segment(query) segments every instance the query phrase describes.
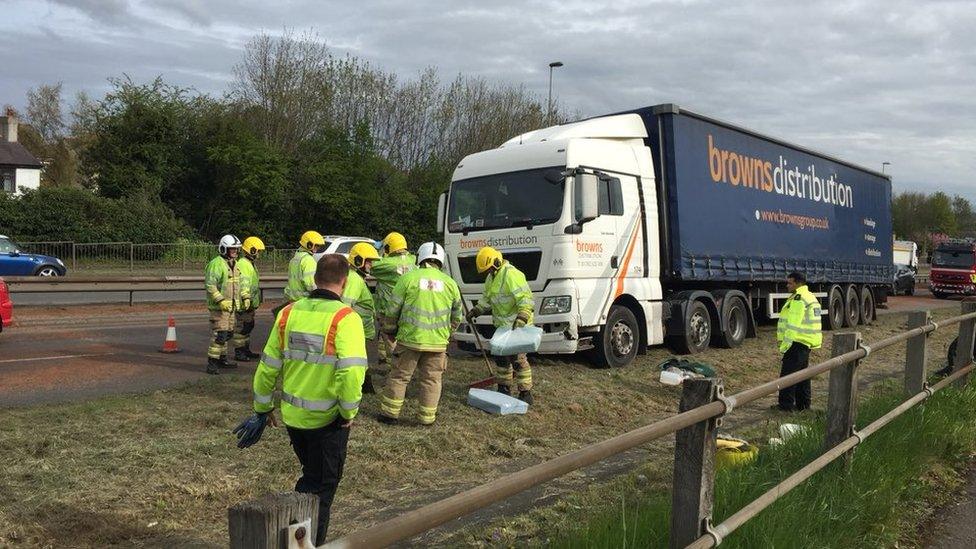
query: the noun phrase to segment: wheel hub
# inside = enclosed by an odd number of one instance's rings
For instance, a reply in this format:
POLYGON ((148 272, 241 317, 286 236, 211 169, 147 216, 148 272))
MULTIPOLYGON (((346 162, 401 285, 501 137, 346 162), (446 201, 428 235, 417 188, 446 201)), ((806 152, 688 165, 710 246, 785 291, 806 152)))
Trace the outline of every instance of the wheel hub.
POLYGON ((626 356, 630 354, 633 348, 635 340, 633 330, 625 322, 618 322, 612 328, 610 336, 612 346, 614 353, 618 356, 626 356))
POLYGON ((700 313, 696 313, 691 318, 690 323, 691 331, 697 347, 708 341, 710 333, 710 321, 704 317, 700 313))

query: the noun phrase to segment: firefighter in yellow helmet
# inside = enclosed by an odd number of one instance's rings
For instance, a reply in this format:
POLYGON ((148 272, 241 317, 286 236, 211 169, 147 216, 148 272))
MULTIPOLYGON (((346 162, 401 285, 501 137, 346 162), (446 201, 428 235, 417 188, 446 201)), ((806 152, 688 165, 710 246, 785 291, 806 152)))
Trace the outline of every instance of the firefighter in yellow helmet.
MULTIPOLYGON (((352 247, 349 253, 348 260, 350 267, 346 285, 342 295, 341 300, 355 310, 362 319, 365 338, 370 342, 376 339, 375 313, 373 296, 365 281, 365 277, 369 274, 372 265, 379 256, 374 246, 368 243, 360 242, 352 247)), ((375 393, 368 371, 364 381, 363 391, 367 393, 375 393)))
MULTIPOLYGON (((391 232, 382 240, 381 247, 384 256, 373 263, 371 274, 376 280, 376 311, 381 313, 386 310, 390 298, 398 280, 402 275, 416 267, 416 256, 409 251, 405 237, 398 232, 391 232)), ((395 342, 385 334, 380 334, 378 345, 379 363, 388 366, 395 342)))
MULTIPOLYGON (((532 324, 533 319, 534 299, 524 274, 504 259, 499 251, 491 247, 483 247, 478 252, 475 263, 478 273, 488 273, 483 294, 477 305, 470 310, 466 320, 474 328, 476 317, 490 313, 496 328, 505 326, 517 328, 532 324)), ((495 356, 497 366, 496 377, 499 392, 508 395, 512 394, 512 386, 517 385, 519 399, 532 405, 532 377, 530 365, 525 354, 514 356, 495 356)))
POLYGON ((250 335, 255 325, 255 313, 261 303, 262 296, 260 291, 258 274, 254 265, 259 253, 266 249, 265 245, 261 239, 255 236, 251 236, 244 239, 241 250, 243 257, 238 258, 238 267, 240 274, 242 286, 247 288, 250 299, 244 302, 242 309, 237 315, 235 332, 233 341, 235 349, 235 360, 246 362, 259 358, 260 354, 250 351, 250 335))
POLYGON ((300 238, 300 248, 289 262, 289 276, 287 285, 284 292, 289 302, 294 302, 309 295, 315 288, 314 276, 316 268, 316 261, 313 255, 324 249, 325 241, 322 235, 316 231, 310 230, 302 234, 300 238))

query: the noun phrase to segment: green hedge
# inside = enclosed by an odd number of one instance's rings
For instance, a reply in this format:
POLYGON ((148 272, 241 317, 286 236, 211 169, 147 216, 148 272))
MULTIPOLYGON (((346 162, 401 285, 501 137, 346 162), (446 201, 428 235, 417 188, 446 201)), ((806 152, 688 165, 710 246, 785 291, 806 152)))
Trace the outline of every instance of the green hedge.
POLYGON ((193 230, 184 222, 176 218, 171 210, 162 203, 136 199, 111 199, 98 196, 84 189, 64 187, 42 187, 16 198, 0 192, 0 233, 22 241, 55 241, 100 242, 126 241, 147 243, 172 242, 185 238, 194 238, 193 230))

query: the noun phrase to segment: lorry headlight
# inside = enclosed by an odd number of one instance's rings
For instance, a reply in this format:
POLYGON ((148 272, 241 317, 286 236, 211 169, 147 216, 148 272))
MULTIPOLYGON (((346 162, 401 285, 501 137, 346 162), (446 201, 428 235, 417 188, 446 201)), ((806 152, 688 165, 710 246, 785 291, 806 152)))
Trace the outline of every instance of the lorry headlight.
POLYGON ((544 298, 542 301, 539 312, 540 315, 554 314, 567 313, 571 311, 571 296, 554 296, 544 298))

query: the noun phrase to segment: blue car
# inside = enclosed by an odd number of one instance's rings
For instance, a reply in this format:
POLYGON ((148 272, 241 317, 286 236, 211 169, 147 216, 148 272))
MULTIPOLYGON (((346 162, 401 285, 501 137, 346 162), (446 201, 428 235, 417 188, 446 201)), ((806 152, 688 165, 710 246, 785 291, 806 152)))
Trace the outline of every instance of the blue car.
POLYGON ((63 262, 55 257, 28 253, 24 251, 12 240, 0 234, 0 276, 65 276, 66 268, 63 262))

